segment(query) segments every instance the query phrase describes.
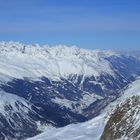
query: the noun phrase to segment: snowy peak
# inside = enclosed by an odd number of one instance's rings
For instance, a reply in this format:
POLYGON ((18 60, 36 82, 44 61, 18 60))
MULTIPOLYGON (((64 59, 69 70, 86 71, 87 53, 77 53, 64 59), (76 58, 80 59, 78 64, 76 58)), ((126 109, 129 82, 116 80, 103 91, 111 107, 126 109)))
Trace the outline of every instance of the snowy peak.
POLYGON ((66 56, 78 56, 76 57, 84 56, 97 57, 107 55, 105 56, 117 55, 117 53, 110 50, 106 51, 94 50, 89 50, 81 48, 76 47, 78 46, 73 46, 59 45, 53 46, 45 45, 41 46, 37 44, 25 44, 17 42, 13 42, 13 41, 6 42, 2 41, 1 43, 0 41, 0 51, 1 53, 6 52, 12 52, 25 53, 33 55, 37 54, 42 52, 42 55, 49 54, 53 56, 63 57, 66 56))
POLYGON ((41 47, 42 46, 36 45, 26 45, 16 42, 11 42, 13 41, 9 42, 1 42, 0 45, 0 62, 1 66, 0 67, 0 71, 1 75, 7 75, 10 77, 21 78, 26 77, 30 77, 35 78, 45 76, 58 79, 58 78, 63 77, 67 77, 70 75, 76 75, 92 76, 90 75, 98 76, 102 73, 113 75, 114 73, 111 67, 110 68, 110 64, 106 58, 111 55, 111 52, 105 52, 97 51, 99 50, 94 51, 83 49, 81 49, 75 46, 70 47, 59 45, 54 47, 50 47, 46 45, 41 47))
MULTIPOLYGON (((27 45, 16 42, 0 42, 0 88, 4 93, 1 97, 1 110, 0 123, 5 124, 5 120, 11 127, 11 122, 2 114, 10 113, 13 120, 15 114, 12 115, 10 111, 5 110, 5 104, 13 108, 13 112, 20 115, 19 124, 22 120, 23 127, 18 128, 21 130, 15 129, 14 137, 23 132, 22 130, 29 128, 25 133, 26 134, 23 138, 29 137, 30 130, 33 130, 32 136, 40 132, 41 129, 44 125, 49 124, 53 126, 61 127, 73 123, 82 122, 90 119, 98 115, 103 108, 120 95, 122 89, 134 80, 140 71, 140 62, 138 58, 122 54, 123 55, 110 51, 96 51, 81 49, 75 46, 69 47, 63 45, 59 45, 54 47, 34 45, 27 45), (25 123, 22 108, 25 112, 23 105, 27 107, 27 112, 24 113, 27 118, 26 121, 30 118, 30 123, 25 123), (13 98, 14 100, 9 101, 9 105, 6 99, 13 98), (21 102, 20 108, 14 104, 21 102), (6 98, 3 95, 9 96, 6 98)), ((9 137, 13 137, 12 127, 8 132, 10 131, 9 137)), ((4 131, 4 135, 6 136, 8 125, 4 131)))

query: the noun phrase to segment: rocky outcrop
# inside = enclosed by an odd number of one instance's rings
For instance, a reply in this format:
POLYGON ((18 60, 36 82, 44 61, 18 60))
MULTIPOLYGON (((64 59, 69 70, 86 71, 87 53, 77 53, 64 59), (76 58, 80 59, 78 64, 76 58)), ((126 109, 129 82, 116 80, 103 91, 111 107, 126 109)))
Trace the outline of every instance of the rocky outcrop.
POLYGON ((139 140, 140 138, 140 96, 133 96, 124 103, 117 106, 117 107, 114 112, 111 116, 105 127, 105 128, 100 140, 139 140))

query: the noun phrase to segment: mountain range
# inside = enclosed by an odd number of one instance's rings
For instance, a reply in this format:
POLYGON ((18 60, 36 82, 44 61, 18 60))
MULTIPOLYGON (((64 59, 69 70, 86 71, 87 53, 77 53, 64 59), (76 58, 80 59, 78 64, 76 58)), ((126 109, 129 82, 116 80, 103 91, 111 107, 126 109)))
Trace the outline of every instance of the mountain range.
MULTIPOLYGON (((140 73, 140 57, 139 53, 128 53, 108 51, 92 50, 88 50, 72 46, 70 47, 62 45, 51 47, 47 45, 41 46, 36 44, 32 45, 29 45, 11 41, 12 42, 0 42, 0 109, 0 139, 6 139, 10 140, 15 139, 20 140, 32 137, 48 129, 52 130, 57 128, 58 131, 64 128, 70 127, 76 123, 84 122, 90 124, 101 117, 104 111, 109 106, 114 102, 123 97, 123 94, 130 85, 136 80, 140 73)), ((98 130, 104 130, 100 126, 98 130)), ((102 123, 98 123, 101 125, 104 121, 101 119, 102 123)), ((81 127, 81 124, 77 125, 81 127)))

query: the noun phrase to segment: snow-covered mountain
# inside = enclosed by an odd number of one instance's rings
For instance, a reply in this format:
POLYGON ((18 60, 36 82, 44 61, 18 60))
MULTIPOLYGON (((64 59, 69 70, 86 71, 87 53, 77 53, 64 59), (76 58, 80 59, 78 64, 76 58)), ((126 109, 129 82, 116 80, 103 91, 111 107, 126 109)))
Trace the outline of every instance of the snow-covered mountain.
POLYGON ((74 46, 70 47, 60 45, 55 47, 51 47, 45 46, 41 47, 37 45, 26 45, 18 43, 12 42, 1 42, 0 45, 0 55, 1 63, 0 61, 1 66, 0 73, 7 76, 15 78, 22 78, 26 77, 33 78, 39 78, 45 76, 49 78, 55 80, 53 79, 67 78, 71 75, 96 76, 100 76, 101 73, 110 73, 110 75, 114 75, 113 71, 110 67, 110 65, 108 61, 103 58, 107 56, 107 54, 99 51, 91 51, 83 49, 78 48, 74 46))
POLYGON ((32 138, 29 138, 29 140, 75 140, 73 139, 80 140, 117 140, 139 140, 140 136, 139 130, 140 128, 140 80, 140 76, 137 80, 128 85, 128 87, 121 93, 123 93, 121 97, 120 97, 115 101, 109 104, 106 108, 102 110, 102 113, 98 116, 89 121, 82 123, 69 125, 62 128, 56 129, 57 128, 46 129, 45 132, 32 138), (116 119, 117 123, 115 124, 114 120, 115 121, 116 119), (118 113, 119 111, 119 114, 115 114, 118 113))
MULTIPOLYGON (((134 55, 130 54, 126 54, 118 53, 110 51, 88 50, 79 48, 75 46, 69 47, 61 45, 53 47, 49 47, 48 45, 43 46, 35 45, 28 45, 16 42, 0 42, 0 90, 7 96, 16 96, 19 100, 23 100, 26 103, 30 105, 26 107, 35 115, 29 115, 31 118, 30 123, 34 122, 35 126, 35 131, 32 136, 37 134, 43 129, 40 128, 47 125, 57 127, 61 127, 72 123, 83 122, 88 120, 100 114, 100 111, 107 105, 111 102, 118 98, 121 94, 123 88, 133 81, 139 75, 140 71, 140 62, 139 58, 134 55)), ((10 139, 17 137, 18 133, 24 132, 20 129, 17 131, 10 129, 14 132, 10 139)), ((32 135, 24 135, 21 139, 31 136, 32 135)), ((11 123, 7 120, 8 126, 11 123)), ((4 120, 0 119, 0 124, 4 120)), ((20 121, 22 125, 25 122, 20 121)), ((28 127, 29 129, 33 130, 33 128, 28 127)), ((12 104, 10 101, 8 105, 12 104)), ((8 114, 12 114, 9 111, 8 114)), ((19 114, 23 112, 21 111, 19 114)))
POLYGON ((114 112, 111 116, 105 127, 105 128, 100 140, 139 140, 140 138, 140 96, 134 96, 132 97, 122 104, 118 105, 114 112))
POLYGON ((124 91, 122 96, 114 103, 113 103, 115 106, 114 112, 113 110, 108 121, 107 122, 100 140, 121 140, 139 140, 140 138, 140 76, 136 81, 129 85, 127 89, 124 91), (114 104, 117 103, 117 106, 114 104))
POLYGON ((10 140, 11 139, 22 139, 26 137, 30 137, 40 133, 46 126, 47 124, 51 124, 51 122, 49 122, 49 120, 43 118, 42 114, 37 113, 37 112, 39 109, 29 102, 21 97, 19 97, 15 95, 7 93, 3 91, 0 91, 0 138, 1 140, 6 139, 10 140))

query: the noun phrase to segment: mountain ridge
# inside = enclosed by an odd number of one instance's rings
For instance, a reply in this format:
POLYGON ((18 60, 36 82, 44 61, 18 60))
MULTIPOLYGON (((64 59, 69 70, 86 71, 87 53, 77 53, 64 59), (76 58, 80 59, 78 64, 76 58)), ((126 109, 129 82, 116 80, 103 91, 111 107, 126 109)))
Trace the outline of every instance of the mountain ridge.
MULTIPOLYGON (((113 131, 115 132, 111 133, 113 129, 114 128, 118 126, 116 124, 115 127, 112 123, 109 131, 109 129, 106 130, 105 127, 113 115, 114 118, 116 114, 115 113, 118 108, 118 112, 121 109, 123 111, 127 110, 126 113, 129 114, 129 110, 127 107, 126 109, 122 108, 122 106, 126 106, 128 103, 130 107, 130 111, 134 112, 135 109, 131 106, 132 104, 136 106, 133 107, 138 108, 139 106, 140 90, 140 77, 138 77, 135 81, 125 88, 122 95, 115 101, 111 103, 104 109, 102 111, 100 115, 86 122, 77 124, 71 124, 62 128, 57 129, 51 128, 53 129, 46 129, 45 132, 42 133, 32 138, 26 139, 29 140, 55 140, 63 140, 67 139, 71 140, 75 139, 80 140, 100 140, 101 137, 101 135, 103 140, 105 139, 109 140, 117 140, 110 136, 116 135, 119 132, 117 131, 113 131), (109 135, 107 135, 107 131, 109 132, 109 135), (133 103, 132 103, 129 101, 133 101, 133 103)), ((136 131, 138 127, 134 127, 133 129, 128 129, 131 130, 135 130, 133 131, 129 131, 129 133, 126 132, 128 131, 121 131, 119 139, 124 140, 124 139, 129 140, 129 138, 132 140, 136 140, 140 137, 131 137, 123 134, 136 134, 132 132, 136 132, 135 129, 136 131)), ((134 116, 130 114, 131 115, 127 117, 135 120, 134 126, 139 125, 139 120, 140 120, 139 116, 139 112, 137 109, 137 117, 134 116)), ((131 122, 130 124, 128 120, 126 126, 132 127, 131 122)), ((117 119, 121 122, 123 120, 119 119, 121 120, 117 119)), ((121 124, 120 122, 120 126, 122 126, 121 124)), ((124 117, 126 117, 125 114, 124 117)))
MULTIPOLYGON (((136 57, 126 54, 119 54, 114 52, 108 51, 93 51, 82 49, 75 47, 57 46, 59 47, 41 47, 37 45, 31 46, 13 42, 4 42, 0 44, 0 88, 5 94, 10 95, 16 95, 19 99, 23 99, 34 107, 30 111, 33 115, 35 126, 39 126, 38 125, 35 120, 41 121, 42 126, 62 127, 74 123, 83 122, 93 118, 99 115, 102 110, 111 102, 117 99, 121 95, 122 89, 136 79, 140 72, 140 60, 136 57)), ((35 127, 32 136, 37 134, 38 130, 37 127, 35 127)), ((11 139, 15 138, 16 134, 14 129, 10 130, 15 134, 15 136, 11 135, 11 139)), ((24 119, 22 117, 21 120, 23 127, 26 127, 24 123, 24 119)), ((20 139, 24 139, 31 135, 26 135, 20 139)), ((3 119, 0 119, 0 122, 3 123, 3 119)), ((7 120, 9 126, 10 125, 9 120, 7 120)), ((21 128, 20 133, 23 132, 21 128)), ((19 114, 15 111, 16 115, 19 114)), ((11 113, 8 110, 7 113, 11 113)), ((29 124, 33 123, 31 121, 29 124)))

